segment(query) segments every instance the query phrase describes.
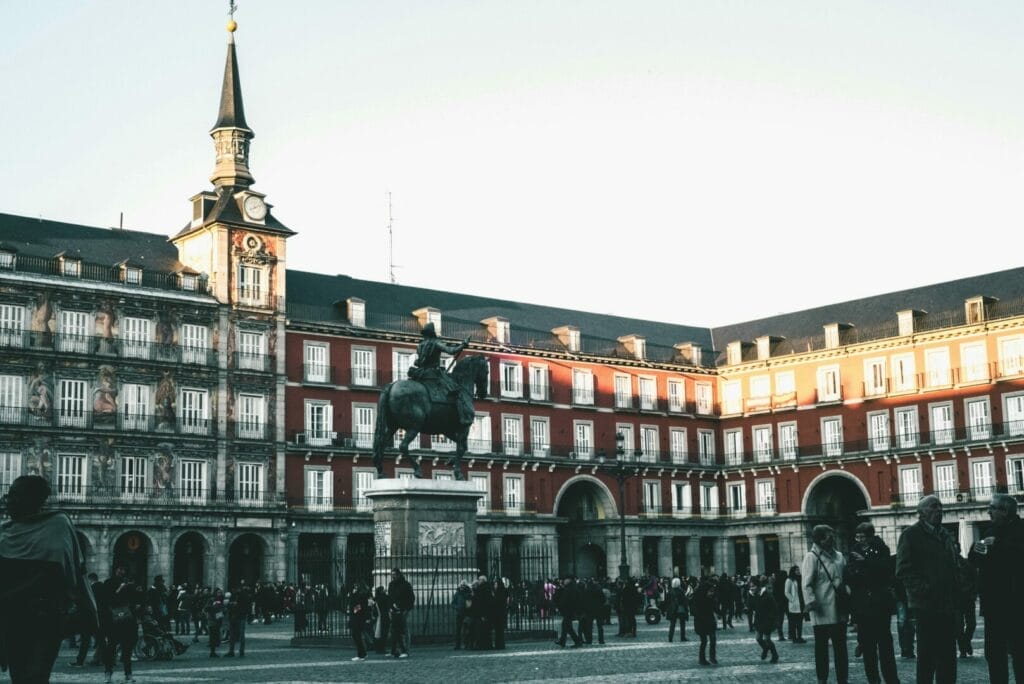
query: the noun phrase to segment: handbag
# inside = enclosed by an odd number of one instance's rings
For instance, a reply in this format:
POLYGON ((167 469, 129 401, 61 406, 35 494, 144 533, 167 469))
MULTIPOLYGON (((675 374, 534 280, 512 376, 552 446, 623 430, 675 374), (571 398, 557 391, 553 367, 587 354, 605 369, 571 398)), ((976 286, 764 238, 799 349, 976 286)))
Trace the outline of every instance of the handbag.
POLYGON ((124 624, 132 618, 132 612, 129 606, 125 605, 126 606, 116 606, 111 608, 111 612, 112 622, 116 625, 124 624))
POLYGON ((848 585, 844 582, 836 584, 826 566, 821 559, 819 554, 815 553, 816 558, 824 571, 829 582, 834 587, 836 608, 837 614, 841 616, 846 615, 850 615, 851 605, 851 593, 848 585))

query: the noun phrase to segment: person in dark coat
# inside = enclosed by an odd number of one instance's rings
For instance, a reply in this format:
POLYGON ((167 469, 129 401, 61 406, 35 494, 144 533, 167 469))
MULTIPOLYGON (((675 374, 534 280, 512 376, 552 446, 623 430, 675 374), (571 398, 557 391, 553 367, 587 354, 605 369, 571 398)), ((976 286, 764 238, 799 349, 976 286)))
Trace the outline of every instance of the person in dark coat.
POLYGON ((735 584, 724 572, 720 577, 717 584, 717 596, 719 603, 718 609, 722 620, 722 629, 734 627, 732 622, 736 600, 738 596, 737 588, 735 584))
POLYGON ((956 543, 959 592, 957 610, 957 641, 960 658, 967 658, 973 656, 973 649, 972 642, 976 627, 977 577, 977 570, 960 552, 960 545, 956 543))
POLYGON ((1017 514, 1017 503, 1010 495, 994 494, 988 509, 991 521, 984 538, 973 546, 969 556, 970 562, 978 569, 981 609, 985 624, 984 644, 990 679, 994 684, 1005 684, 1009 678, 1008 658, 1012 660, 1016 682, 1024 681, 1024 632, 1019 624, 1024 611, 1024 524, 1017 514))
POLYGON ((509 590, 507 578, 496 577, 493 587, 493 592, 490 609, 490 621, 494 637, 494 649, 505 650, 505 631, 507 622, 509 605, 509 590))
POLYGON ((387 653, 387 638, 390 631, 390 606, 386 591, 383 586, 377 586, 374 591, 371 609, 371 618, 372 622, 367 630, 368 634, 372 635, 373 648, 376 653, 383 654, 387 653))
POLYGON ((884 680, 888 684, 898 684, 898 678, 891 629, 891 616, 895 612, 894 573, 890 550, 883 540, 875 535, 874 527, 869 521, 857 525, 855 532, 855 543, 850 552, 850 558, 847 568, 847 577, 851 592, 853 615, 858 627, 858 640, 862 651, 865 674, 869 684, 877 684, 884 680))
POLYGON ((369 593, 363 582, 356 582, 349 596, 348 607, 350 630, 357 653, 351 660, 357 662, 365 660, 367 655, 366 646, 364 641, 367 623, 370 613, 369 603, 370 599, 369 593))
POLYGON ((620 636, 636 638, 637 634, 637 625, 636 614, 642 599, 642 593, 635 581, 630 578, 626 578, 620 588, 618 598, 620 630, 620 636))
POLYGON ((141 589, 127 573, 127 568, 121 564, 116 564, 114 570, 114 575, 104 582, 102 603, 109 608, 108 614, 100 614, 100 630, 106 637, 103 658, 107 682, 111 681, 115 651, 120 649, 124 673, 126 681, 134 681, 132 673, 132 655, 137 641, 139 608, 144 595, 141 589))
POLYGON ((584 618, 581 625, 581 636, 587 644, 591 644, 593 640, 593 627, 596 622, 598 633, 598 643, 603 645, 605 641, 603 624, 606 611, 606 598, 605 593, 598 581, 592 578, 587 582, 583 588, 584 618))
POLYGON ((910 608, 916 617, 917 633, 917 682, 931 682, 933 678, 940 684, 955 682, 957 673, 956 640, 957 563, 953 537, 941 526, 943 510, 942 501, 936 495, 927 495, 918 502, 919 521, 902 532, 897 549, 896 575, 903 583, 907 593, 910 608))
POLYGON ((406 618, 409 612, 415 604, 415 594, 412 587, 399 568, 394 568, 391 574, 392 578, 388 587, 388 599, 391 611, 391 655, 396 658, 407 658, 408 654, 406 618))
POLYGON ((716 611, 720 601, 716 595, 717 589, 713 580, 704 577, 699 583, 690 603, 691 611, 694 622, 693 627, 695 632, 700 638, 699 661, 700 665, 719 664, 716 658, 717 630, 717 624, 716 611), (706 650, 710 644, 709 654, 706 650))
POLYGON ((494 597, 491 585, 486 576, 481 574, 473 585, 471 602, 469 612, 472 618, 471 638, 472 648, 480 650, 488 650, 492 648, 492 613, 494 597))
POLYGON ((765 576, 751 577, 753 601, 751 605, 754 612, 754 624, 757 642, 761 647, 761 659, 765 660, 770 652, 772 664, 777 663, 779 659, 776 647, 772 640, 772 633, 777 629, 780 610, 774 596, 772 583, 765 576))
POLYGON ((787 615, 787 605, 788 603, 785 590, 787 579, 787 573, 779 568, 771 576, 771 590, 777 606, 779 606, 777 626, 778 641, 786 641, 786 636, 784 632, 785 619, 787 615))
POLYGON ((567 637, 571 637, 573 644, 572 648, 579 648, 582 643, 573 626, 573 621, 579 613, 581 601, 580 593, 574 577, 570 576, 564 578, 562 586, 555 592, 554 602, 562 617, 560 636, 555 643, 561 647, 565 647, 567 637))
POLYGON ((666 601, 666 616, 669 621, 669 628, 668 641, 672 643, 677 622, 680 630, 680 641, 687 641, 685 633, 685 626, 687 614, 687 601, 685 592, 680 577, 675 577, 671 580, 671 584, 666 601))
MULTIPOLYGON (((467 607, 472 597, 472 591, 467 583, 464 579, 453 593, 452 603, 455 613, 455 650, 460 650, 463 646, 464 635, 469 631, 467 607)), ((467 646, 471 645, 469 639, 466 638, 467 646)))

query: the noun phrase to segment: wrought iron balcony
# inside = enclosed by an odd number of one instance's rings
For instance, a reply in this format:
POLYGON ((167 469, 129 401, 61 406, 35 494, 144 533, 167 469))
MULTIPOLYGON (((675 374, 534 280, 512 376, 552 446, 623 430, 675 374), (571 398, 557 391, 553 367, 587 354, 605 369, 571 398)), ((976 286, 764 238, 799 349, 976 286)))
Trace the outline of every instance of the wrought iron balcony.
POLYGON ((349 372, 348 383, 353 388, 357 388, 378 389, 391 382, 390 374, 386 374, 380 370, 362 367, 350 367, 349 372))
POLYGON ((65 427, 78 429, 177 434, 211 435, 213 426, 211 419, 198 417, 185 413, 176 415, 172 414, 145 414, 126 411, 123 406, 119 412, 100 412, 83 409, 75 410, 47 407, 8 407, 0 406, 0 427, 5 425, 25 427, 65 427))
POLYGON ((312 384, 334 384, 335 372, 335 367, 325 364, 304 364, 302 382, 312 384))
MULTIPOLYGON (((73 274, 65 268, 65 262, 59 258, 38 257, 18 254, 0 265, 1 270, 36 274, 62 276, 71 279, 113 283, 125 283, 125 277, 122 269, 118 266, 110 266, 85 262, 79 262, 77 274, 73 274)), ((155 272, 149 269, 142 269, 138 282, 133 284, 137 286, 164 290, 191 291, 200 294, 209 294, 209 282, 205 276, 191 276, 187 274, 155 272)))
POLYGON ((248 486, 241 490, 222 491, 198 486, 176 487, 170 484, 165 487, 147 486, 138 480, 128 481, 115 485, 94 485, 68 479, 57 478, 54 483, 53 500, 63 505, 78 504, 90 507, 101 506, 118 508, 122 506, 134 508, 147 507, 178 507, 189 508, 215 505, 249 509, 278 508, 284 504, 284 497, 276 493, 261 491, 255 486, 248 486))
POLYGON ((262 372, 268 372, 272 370, 271 365, 271 356, 262 353, 242 352, 235 351, 234 356, 234 368, 238 370, 244 370, 262 372))
POLYGON ((32 332, 24 330, 6 329, 0 331, 0 348, 53 352, 64 354, 117 357, 121 358, 183 363, 214 366, 217 362, 217 350, 206 347, 193 347, 135 339, 66 333, 32 332))

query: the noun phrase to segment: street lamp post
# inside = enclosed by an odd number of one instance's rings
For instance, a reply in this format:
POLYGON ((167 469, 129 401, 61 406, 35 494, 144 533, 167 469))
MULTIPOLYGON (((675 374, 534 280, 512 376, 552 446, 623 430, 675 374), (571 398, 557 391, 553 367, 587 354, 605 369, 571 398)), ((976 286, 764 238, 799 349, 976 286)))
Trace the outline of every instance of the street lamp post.
POLYGON ((625 437, 623 433, 617 432, 616 437, 615 461, 606 463, 603 454, 600 458, 605 470, 616 479, 618 484, 619 500, 620 553, 619 576, 624 579, 630 577, 630 566, 627 560, 625 534, 625 482, 637 473, 635 467, 627 466, 624 460, 625 452, 624 445, 625 437))

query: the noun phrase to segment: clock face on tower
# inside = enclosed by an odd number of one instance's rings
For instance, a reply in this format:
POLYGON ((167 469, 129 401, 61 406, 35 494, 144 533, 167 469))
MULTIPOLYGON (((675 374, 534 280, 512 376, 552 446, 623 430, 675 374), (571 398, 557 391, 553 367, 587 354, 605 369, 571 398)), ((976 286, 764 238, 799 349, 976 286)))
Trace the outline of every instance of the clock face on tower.
POLYGON ((244 200, 244 209, 247 216, 252 219, 257 220, 261 220, 266 216, 267 210, 265 202, 259 197, 251 195, 244 200))

